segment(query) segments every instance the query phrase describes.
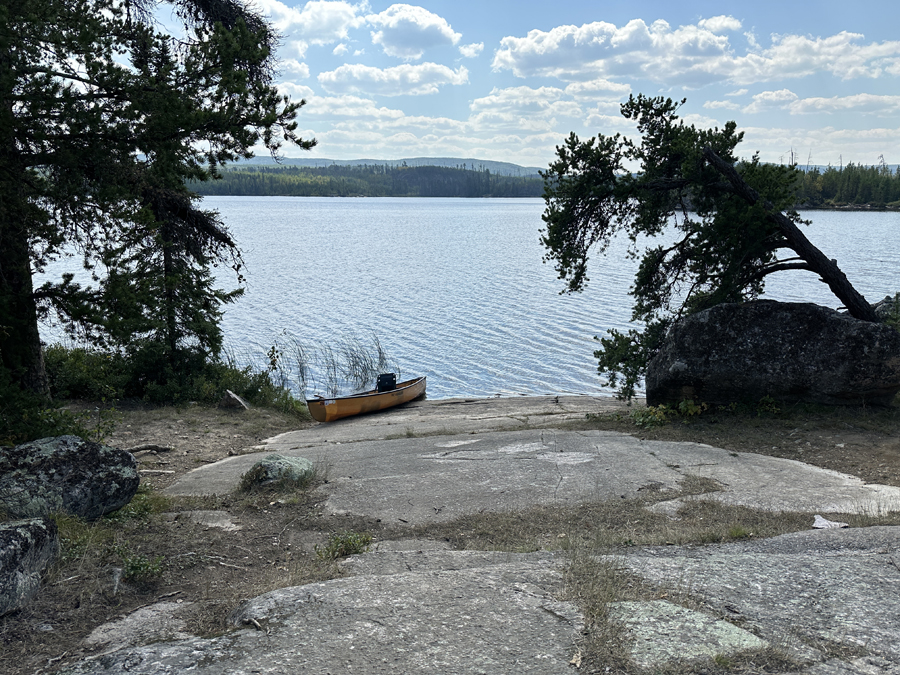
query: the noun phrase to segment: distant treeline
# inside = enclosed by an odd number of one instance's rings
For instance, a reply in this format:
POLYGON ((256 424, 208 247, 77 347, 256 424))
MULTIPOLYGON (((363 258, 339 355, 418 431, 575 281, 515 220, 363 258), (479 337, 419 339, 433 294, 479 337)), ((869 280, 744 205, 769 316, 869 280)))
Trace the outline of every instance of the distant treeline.
POLYGON ((841 168, 828 167, 823 170, 816 168, 803 172, 799 185, 798 200, 798 207, 824 208, 857 207, 900 209, 900 167, 895 172, 885 165, 877 166, 864 166, 851 163, 841 168))
MULTIPOLYGON (((537 176, 512 176, 495 173, 483 168, 423 166, 331 165, 326 167, 273 166, 245 166, 223 171, 223 180, 191 185, 201 195, 275 196, 410 197, 541 197, 543 190, 543 180, 537 176)), ((893 171, 887 166, 864 166, 851 163, 843 167, 814 168, 800 173, 797 208, 877 208, 900 209, 900 168, 893 171)))
POLYGON ((366 165, 344 166, 333 165, 326 167, 267 166, 257 167, 245 167, 223 171, 223 179, 190 186, 201 195, 275 196, 410 197, 541 197, 543 189, 543 180, 537 176, 511 176, 492 173, 487 169, 478 169, 429 166, 386 166, 366 165))

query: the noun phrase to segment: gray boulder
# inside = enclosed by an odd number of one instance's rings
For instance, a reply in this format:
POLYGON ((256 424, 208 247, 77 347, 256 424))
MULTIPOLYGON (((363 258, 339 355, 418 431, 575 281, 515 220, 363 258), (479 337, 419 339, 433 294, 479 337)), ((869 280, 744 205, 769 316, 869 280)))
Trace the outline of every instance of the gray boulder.
POLYGON ((242 488, 246 490, 258 486, 264 486, 279 481, 290 484, 303 485, 309 482, 315 476, 315 469, 311 461, 302 457, 291 457, 278 454, 269 454, 254 464, 249 471, 242 476, 242 488))
POLYGON ((136 459, 128 452, 70 435, 41 439, 0 451, 0 507, 10 518, 25 518, 40 517, 56 512, 64 512, 90 521, 128 504, 138 488, 139 478, 136 459))
POLYGON ((32 599, 39 589, 42 573, 54 561, 58 548, 58 534, 55 522, 48 518, 41 518, 0 523, 0 616, 23 607, 32 599))
POLYGON ((725 304, 685 317, 671 328, 660 351, 649 363, 646 380, 647 405, 675 404, 687 398, 719 405, 735 402, 757 402, 766 395, 785 402, 809 402, 833 405, 873 404, 889 405, 900 388, 900 332, 886 325, 860 321, 831 309, 811 304, 779 302, 765 300, 738 304, 725 304))
POLYGON ((889 295, 882 300, 872 305, 877 315, 883 321, 889 320, 900 316, 900 293, 896 293, 893 297, 889 295))

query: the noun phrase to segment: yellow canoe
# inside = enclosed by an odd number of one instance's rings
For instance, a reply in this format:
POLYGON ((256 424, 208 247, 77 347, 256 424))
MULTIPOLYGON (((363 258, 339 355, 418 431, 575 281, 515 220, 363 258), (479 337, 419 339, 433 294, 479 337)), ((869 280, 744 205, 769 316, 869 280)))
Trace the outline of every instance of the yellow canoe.
POLYGON ((345 397, 329 398, 319 398, 307 401, 308 408, 313 418, 320 422, 330 422, 344 417, 373 412, 385 409, 411 401, 425 394, 426 384, 425 376, 398 383, 395 389, 381 392, 375 390, 345 397))

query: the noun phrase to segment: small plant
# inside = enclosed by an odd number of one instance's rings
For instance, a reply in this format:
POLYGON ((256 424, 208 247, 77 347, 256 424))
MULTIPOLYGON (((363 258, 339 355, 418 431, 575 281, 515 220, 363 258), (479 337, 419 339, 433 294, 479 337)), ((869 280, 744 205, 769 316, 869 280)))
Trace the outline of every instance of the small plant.
POLYGON ((144 520, 154 513, 159 513, 168 509, 169 501, 165 496, 154 492, 148 484, 142 482, 139 486, 136 493, 130 502, 116 511, 106 514, 103 518, 110 521, 119 522, 130 520, 144 520))
POLYGON ((665 405, 649 406, 645 408, 635 410, 630 413, 630 417, 636 426, 646 429, 665 425, 669 420, 669 416, 672 411, 665 405))
POLYGON ((685 399, 678 404, 678 413, 684 417, 693 417, 698 416, 709 408, 706 403, 697 403, 692 399, 685 399))
POLYGON ((348 531, 341 533, 336 533, 332 534, 327 544, 321 548, 317 545, 315 550, 320 559, 327 560, 333 560, 348 556, 367 552, 372 542, 372 536, 367 533, 362 533, 348 531))
POLYGON ((781 409, 779 408, 778 403, 773 397, 767 395, 761 398, 757 406, 757 416, 770 415, 776 415, 781 413, 781 409))
POLYGON ((728 537, 731 539, 742 539, 750 537, 753 534, 748 530, 741 526, 732 526, 728 531, 728 537))
POLYGON ((141 554, 137 554, 128 556, 123 559, 123 579, 141 582, 148 582, 153 581, 162 576, 164 569, 164 556, 157 556, 150 558, 141 554))
POLYGON ((716 654, 713 658, 713 662, 720 668, 727 670, 731 669, 733 664, 731 660, 726 655, 720 654, 716 654))
POLYGON ((162 576, 165 567, 163 556, 148 557, 140 553, 132 553, 126 545, 113 546, 113 551, 120 559, 122 563, 122 579, 142 583, 152 582, 162 576))

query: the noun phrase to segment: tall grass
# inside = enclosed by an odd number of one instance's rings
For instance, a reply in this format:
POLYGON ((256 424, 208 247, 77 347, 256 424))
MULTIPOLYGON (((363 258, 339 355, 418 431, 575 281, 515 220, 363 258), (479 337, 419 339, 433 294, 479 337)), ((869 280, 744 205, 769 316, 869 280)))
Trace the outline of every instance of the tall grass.
POLYGON ((400 376, 400 367, 396 360, 392 359, 374 332, 367 342, 354 335, 344 335, 335 342, 310 345, 284 331, 273 341, 272 347, 264 355, 249 353, 236 354, 232 349, 227 356, 236 368, 240 364, 250 364, 251 368, 266 370, 275 384, 291 391, 304 400, 310 396, 317 395, 331 397, 356 393, 374 388, 378 373, 393 372, 400 376))

